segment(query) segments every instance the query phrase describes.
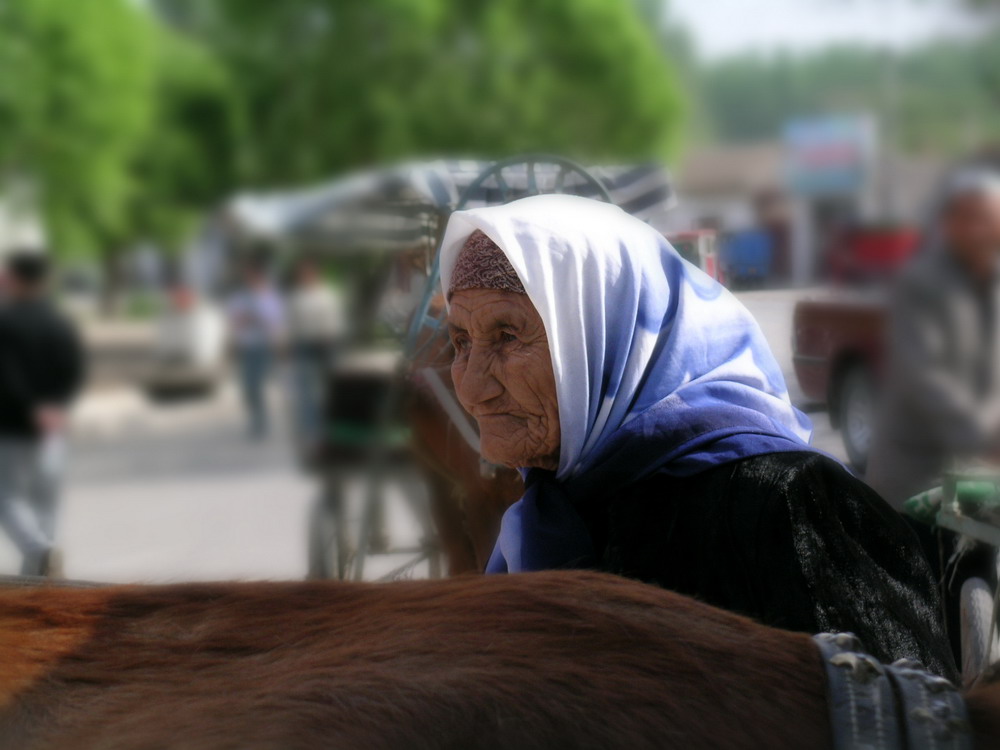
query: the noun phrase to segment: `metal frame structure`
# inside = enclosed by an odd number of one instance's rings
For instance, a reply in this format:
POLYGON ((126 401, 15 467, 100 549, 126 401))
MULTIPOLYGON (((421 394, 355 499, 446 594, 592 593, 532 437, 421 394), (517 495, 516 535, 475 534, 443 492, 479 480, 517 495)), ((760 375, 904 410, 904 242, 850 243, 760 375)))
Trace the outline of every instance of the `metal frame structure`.
MULTIPOLYGON (((585 167, 569 159, 545 154, 528 154, 486 163, 458 160, 411 163, 348 176, 315 188, 277 195, 242 195, 231 200, 229 214, 244 235, 287 246, 321 249, 332 256, 374 252, 388 255, 409 249, 424 248, 428 254, 428 278, 408 328, 401 332, 402 355, 390 377, 387 396, 381 397, 377 415, 366 417, 363 444, 361 459, 346 450, 318 467, 323 488, 313 510, 309 541, 310 576, 362 579, 369 552, 405 553, 410 558, 385 577, 403 576, 426 559, 432 576, 441 574, 439 546, 425 497, 406 498, 426 532, 418 544, 407 549, 383 550, 379 546, 385 480, 395 467, 400 445, 398 424, 406 375, 419 356, 443 334, 442 315, 427 315, 439 283, 439 250, 445 226, 452 211, 499 204, 542 193, 565 193, 612 202, 633 215, 651 221, 674 204, 673 189, 667 172, 657 164, 585 167), (348 517, 344 488, 352 471, 365 480, 357 534, 348 517)), ((478 434, 470 422, 459 427, 468 444, 478 449, 478 434)), ((385 373, 372 372, 372 378, 385 377, 385 373)))

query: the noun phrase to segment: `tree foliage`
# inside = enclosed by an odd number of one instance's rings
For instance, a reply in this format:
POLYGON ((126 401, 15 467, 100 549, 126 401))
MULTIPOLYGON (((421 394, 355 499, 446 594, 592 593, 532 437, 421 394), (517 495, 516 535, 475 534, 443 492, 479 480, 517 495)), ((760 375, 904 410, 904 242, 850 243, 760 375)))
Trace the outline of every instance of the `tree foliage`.
POLYGON ((36 185, 45 222, 54 245, 85 252, 97 249, 102 237, 114 236, 126 230, 127 208, 134 187, 127 166, 151 118, 151 101, 145 94, 151 85, 153 70, 148 41, 151 30, 145 18, 128 1, 86 0, 11 0, 0 4, 0 90, 0 176, 27 180, 36 185))
POLYGON ((233 140, 238 124, 226 74, 208 53, 155 21, 132 0, 9 0, 0 3, 0 70, 18 72, 0 77, 0 178, 32 183, 52 248, 63 254, 109 255, 138 238, 152 238, 169 245, 180 238, 195 216, 233 186, 233 140))
POLYGON ((542 150, 595 160, 624 160, 666 155, 676 144, 681 101, 670 65, 632 4, 611 0, 512 0, 502 3, 472 3, 459 0, 285 0, 279 2, 160 0, 157 6, 163 16, 213 50, 231 78, 245 127, 240 147, 247 178, 256 183, 297 182, 323 177, 341 170, 415 156, 442 155, 499 156, 517 152, 542 150))
POLYGON ((35 184, 52 246, 63 252, 112 253, 140 237, 176 244, 197 216, 232 191, 251 184, 273 186, 325 178, 341 170, 405 158, 444 155, 500 156, 523 151, 547 151, 594 160, 624 160, 666 155, 676 144, 681 103, 673 72, 636 4, 607 0, 512 0, 500 4, 447 0, 0 0, 0 70, 18 72, 0 76, 0 180, 17 179, 35 184))
POLYGON ((995 37, 976 41, 937 42, 902 52, 895 60, 888 60, 886 51, 861 47, 836 47, 812 53, 773 56, 743 55, 706 66, 699 78, 700 93, 717 137, 726 141, 775 138, 789 117, 847 111, 880 113, 887 92, 885 75, 895 75, 897 144, 906 150, 939 153, 959 152, 1000 132, 1000 90, 996 73, 1000 65, 1000 48, 995 37))
POLYGON ((236 145, 242 131, 231 82, 225 71, 205 49, 168 29, 157 28, 152 40, 154 79, 150 95, 153 105, 151 120, 128 167, 136 187, 129 205, 129 222, 132 234, 152 238, 169 247, 180 244, 203 214, 239 183, 239 162, 236 145))

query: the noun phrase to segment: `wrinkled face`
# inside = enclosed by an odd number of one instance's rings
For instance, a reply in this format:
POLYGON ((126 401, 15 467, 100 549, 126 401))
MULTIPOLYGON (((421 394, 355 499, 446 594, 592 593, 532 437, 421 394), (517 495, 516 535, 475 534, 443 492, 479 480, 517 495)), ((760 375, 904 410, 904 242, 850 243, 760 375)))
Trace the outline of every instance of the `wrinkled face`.
POLYGON ((972 192, 955 197, 944 214, 944 230, 947 241, 953 252, 976 274, 989 277, 994 274, 1000 254, 1000 195, 988 192, 972 192))
POLYGON ((470 289, 453 293, 448 319, 450 334, 455 351, 452 376, 460 404, 477 420, 480 429, 482 454, 487 460, 510 467, 537 467, 553 470, 559 465, 560 429, 556 388, 546 333, 541 318, 526 295, 498 290, 470 289))

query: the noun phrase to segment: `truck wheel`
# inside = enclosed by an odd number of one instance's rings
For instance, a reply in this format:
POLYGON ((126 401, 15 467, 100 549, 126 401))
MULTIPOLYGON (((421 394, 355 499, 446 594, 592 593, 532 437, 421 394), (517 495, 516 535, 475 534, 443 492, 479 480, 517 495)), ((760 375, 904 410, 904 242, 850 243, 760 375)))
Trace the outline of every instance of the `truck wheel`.
POLYGON ((874 425, 874 408, 875 394, 873 381, 868 369, 864 365, 856 364, 846 370, 840 380, 837 400, 839 421, 843 442, 848 458, 853 466, 861 473, 865 470, 871 444, 874 425))

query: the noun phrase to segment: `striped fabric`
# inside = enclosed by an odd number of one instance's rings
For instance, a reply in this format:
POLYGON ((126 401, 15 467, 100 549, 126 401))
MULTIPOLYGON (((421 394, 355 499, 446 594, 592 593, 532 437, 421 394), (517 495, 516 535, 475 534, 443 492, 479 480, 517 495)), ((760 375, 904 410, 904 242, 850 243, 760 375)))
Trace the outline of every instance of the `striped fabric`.
MULTIPOLYGON (((457 208, 474 208, 500 204, 538 192, 561 192, 592 198, 600 197, 598 188, 577 172, 560 173, 559 166, 540 157, 530 167, 526 160, 503 168, 499 181, 494 175, 469 191, 483 171, 491 167, 493 162, 469 160, 447 160, 411 164, 356 174, 307 190, 273 194, 245 194, 230 200, 228 214, 240 233, 251 238, 290 241, 324 252, 395 252, 411 249, 434 249, 444 221, 457 208)), ((643 221, 650 221, 673 206, 676 197, 667 171, 659 165, 587 167, 587 172, 596 179, 616 204, 643 221)))

